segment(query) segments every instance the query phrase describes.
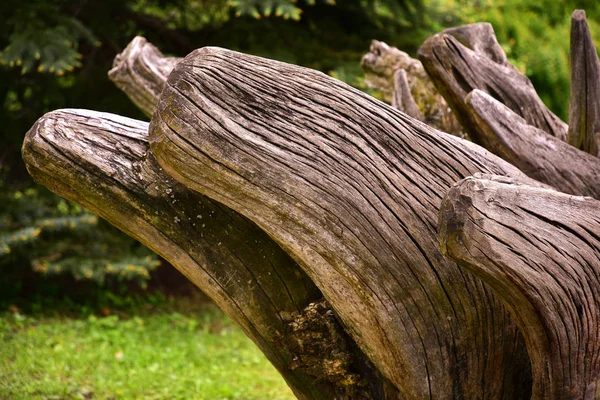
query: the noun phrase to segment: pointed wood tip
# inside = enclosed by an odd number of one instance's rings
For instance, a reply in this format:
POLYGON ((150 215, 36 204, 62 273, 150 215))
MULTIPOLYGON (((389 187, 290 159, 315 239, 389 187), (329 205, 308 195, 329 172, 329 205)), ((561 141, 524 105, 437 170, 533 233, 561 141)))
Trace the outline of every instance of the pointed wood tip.
POLYGON ((586 15, 585 10, 580 9, 576 9, 572 14, 572 20, 573 22, 578 21, 586 21, 586 15))

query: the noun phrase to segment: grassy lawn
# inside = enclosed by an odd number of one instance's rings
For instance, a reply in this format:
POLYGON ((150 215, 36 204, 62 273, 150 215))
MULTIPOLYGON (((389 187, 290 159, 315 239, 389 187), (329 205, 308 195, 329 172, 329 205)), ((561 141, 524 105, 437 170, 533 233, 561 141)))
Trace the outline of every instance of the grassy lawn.
POLYGON ((282 379, 252 342, 214 306, 206 305, 202 310, 184 314, 166 309, 138 313, 134 316, 112 315, 106 317, 81 315, 68 317, 43 315, 27 316, 15 311, 0 313, 0 399, 250 399, 292 399, 293 395, 282 379))

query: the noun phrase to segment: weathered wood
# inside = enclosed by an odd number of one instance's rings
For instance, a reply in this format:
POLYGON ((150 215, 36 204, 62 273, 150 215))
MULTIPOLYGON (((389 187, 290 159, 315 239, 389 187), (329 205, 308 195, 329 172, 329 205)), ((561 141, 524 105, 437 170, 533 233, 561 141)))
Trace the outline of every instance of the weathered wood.
POLYGON ((532 363, 534 382, 533 399, 597 399, 600 395, 600 265, 600 202, 590 198, 576 197, 546 189, 534 188, 518 184, 505 178, 480 177, 465 179, 450 190, 442 205, 440 213, 440 241, 443 251, 466 269, 481 278, 502 298, 515 317, 524 336, 532 363))
POLYGON ((203 48, 192 53, 171 72, 150 127, 151 150, 166 172, 189 187, 207 195, 250 218, 290 253, 322 292, 356 342, 374 364, 399 389, 403 398, 529 398, 530 388, 527 356, 512 320, 489 290, 479 281, 443 257, 436 239, 439 204, 449 187, 458 180, 479 171, 513 176, 535 183, 511 165, 472 143, 438 132, 343 83, 312 70, 217 48, 203 48))
MULTIPOLYGON (((486 137, 479 137, 476 124, 468 110, 464 99, 472 90, 477 89, 487 93, 504 104, 532 125, 562 140, 566 140, 568 127, 542 103, 529 79, 508 63, 498 63, 498 50, 482 51, 483 43, 489 43, 495 49, 496 38, 488 36, 493 35, 493 29, 479 31, 477 40, 456 39, 451 33, 454 31, 440 33, 426 40, 419 50, 418 55, 433 82, 455 113, 462 125, 473 141, 487 148, 486 137), (460 41, 473 45, 476 50, 470 49, 460 41), (497 54, 490 59, 490 53, 497 54)), ((469 30, 465 28, 461 32, 469 30)))
POLYGON ((600 64, 587 22, 584 10, 575 10, 572 16, 571 37, 571 91, 569 115, 569 121, 568 142, 577 148, 600 158, 600 64))
POLYGON ((302 399, 365 398, 394 398, 393 393, 383 393, 384 382, 375 370, 369 368, 360 352, 351 347, 351 342, 326 306, 319 291, 297 264, 256 225, 232 210, 176 182, 163 171, 149 151, 147 123, 109 114, 80 110, 61 110, 47 114, 37 122, 26 136, 23 153, 28 169, 37 182, 48 187, 56 193, 86 207, 163 256, 208 295, 231 317, 258 346, 284 377, 297 396, 302 399), (305 337, 321 337, 318 343, 312 343, 312 353, 301 352, 305 337), (325 318, 313 311, 315 301, 325 318))
POLYGON ((479 54, 484 55, 493 61, 501 65, 513 66, 508 63, 506 55, 504 51, 497 41, 493 27, 490 23, 474 23, 455 27, 447 28, 441 32, 454 37, 465 46, 479 54))
POLYGON ((150 118, 154 112, 156 101, 162 90, 168 76, 177 63, 181 61, 181 58, 164 57, 160 51, 143 37, 136 36, 123 52, 116 56, 112 68, 107 75, 121 90, 125 92, 135 105, 143 111, 150 118))
POLYGON ((584 152, 530 125, 526 121, 504 105, 489 95, 479 90, 474 90, 465 98, 465 103, 475 122, 479 137, 484 137, 487 144, 487 149, 516 166, 529 176, 556 188, 561 191, 570 194, 590 196, 600 200, 600 159, 584 152))
POLYGON ((414 99, 411 94, 406 72, 404 69, 399 69, 394 72, 394 91, 391 105, 395 108, 420 121, 425 121, 425 117, 420 111, 414 99))
MULTIPOLYGON (((461 126, 454 116, 445 100, 439 93, 427 75, 420 61, 411 57, 406 53, 383 42, 372 40, 370 52, 364 55, 361 61, 361 66, 365 72, 365 81, 369 87, 381 91, 385 100, 396 108, 400 104, 404 105, 414 101, 423 116, 418 118, 414 115, 410 115, 425 122, 436 129, 462 137, 464 133, 461 126), (397 86, 403 81, 397 81, 397 73, 400 69, 405 71, 410 93, 410 97, 404 88, 397 86)), ((401 111, 408 112, 402 108, 401 111)))

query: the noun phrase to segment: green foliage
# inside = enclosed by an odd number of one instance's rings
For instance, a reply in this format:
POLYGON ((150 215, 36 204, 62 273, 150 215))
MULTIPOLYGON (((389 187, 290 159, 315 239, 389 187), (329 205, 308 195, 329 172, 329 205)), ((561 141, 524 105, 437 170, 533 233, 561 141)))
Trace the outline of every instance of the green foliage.
POLYGON ((208 307, 199 312, 187 314, 166 310, 127 317, 112 315, 105 317, 94 316, 71 318, 26 316, 18 312, 0 315, 0 398, 22 399, 39 398, 53 398, 74 399, 78 398, 203 399, 294 399, 293 395, 281 377, 249 339, 228 319, 213 307, 208 307))
POLYGON ((57 5, 49 2, 27 2, 21 7, 16 9, 12 17, 8 19, 7 24, 12 30, 8 38, 8 44, 0 53, 0 64, 6 64, 10 67, 18 67, 22 75, 30 71, 45 72, 61 76, 67 71, 73 71, 75 67, 82 67, 79 60, 83 57, 77 50, 79 40, 85 40, 98 46, 101 44, 89 29, 75 18, 61 13, 57 5))
POLYGON ((0 212, 0 264, 6 276, 7 270, 12 267, 14 273, 25 273, 20 266, 28 263, 35 272, 45 275, 68 273, 79 279, 89 279, 102 283, 109 277, 138 281, 142 286, 149 277, 149 272, 161 264, 154 255, 131 239, 125 237, 113 227, 102 221, 79 206, 58 198, 36 188, 30 188, 24 191, 13 192, 0 190, 0 201, 2 205, 0 212))
POLYGON ((515 0, 486 0, 474 2, 465 0, 429 0, 427 5, 432 11, 431 16, 440 26, 454 26, 466 23, 489 21, 493 26, 499 42, 505 50, 510 61, 529 77, 545 104, 564 120, 568 119, 568 107, 570 88, 570 62, 569 58, 571 13, 576 9, 585 9, 595 42, 600 44, 600 3, 596 1, 515 0))

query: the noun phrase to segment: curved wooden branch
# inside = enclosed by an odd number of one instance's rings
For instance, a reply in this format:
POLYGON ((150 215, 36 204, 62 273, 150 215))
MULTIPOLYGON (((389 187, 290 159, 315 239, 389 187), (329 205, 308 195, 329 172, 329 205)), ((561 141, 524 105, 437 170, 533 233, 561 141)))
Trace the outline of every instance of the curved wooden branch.
POLYGON ((437 131, 328 76, 312 70, 217 48, 203 48, 192 53, 172 71, 150 126, 151 150, 166 171, 187 186, 211 197, 252 219, 294 257, 327 298, 360 348, 406 398, 529 398, 528 363, 517 330, 494 296, 478 281, 442 256, 436 239, 438 210, 443 195, 454 182, 477 171, 512 175, 534 183, 517 169, 474 144, 437 131))
POLYGON ((115 57, 113 68, 109 71, 108 76, 121 90, 127 94, 134 104, 144 112, 150 118, 154 112, 157 100, 171 71, 182 59, 165 57, 157 48, 142 37, 138 36, 134 38, 124 51, 115 57))
POLYGON ((576 197, 549 190, 519 185, 505 178, 466 178, 450 190, 440 210, 440 241, 442 249, 462 266, 482 279, 502 298, 516 318, 525 338, 531 359, 534 379, 533 399, 597 399, 600 392, 600 280, 600 202, 590 198, 576 197))
POLYGON ((482 91, 474 90, 465 99, 466 106, 477 126, 478 136, 484 137, 490 151, 513 164, 529 176, 554 187, 565 193, 590 196, 600 200, 600 159, 583 152, 568 144, 530 125, 507 107, 482 91))
MULTIPOLYGON (((568 127, 543 104, 530 81, 515 68, 507 63, 499 63, 488 57, 489 52, 480 53, 467 47, 451 34, 442 32, 426 40, 419 50, 418 55, 434 84, 447 101, 471 138, 477 143, 487 148, 486 137, 479 137, 476 125, 465 104, 465 97, 474 89, 482 90, 504 104, 532 125, 562 140, 566 140, 568 127)), ((489 37, 487 39, 481 38, 478 43, 486 42, 495 43, 495 38, 489 37)), ((493 30, 489 29, 486 35, 493 35, 493 30)))
POLYGON ((568 142, 577 148, 600 158, 600 64, 586 19, 585 10, 575 10, 572 16, 571 39, 571 94, 569 114, 569 123, 568 142))
POLYGON ((439 93, 427 75, 420 61, 411 57, 406 53, 383 42, 372 40, 370 52, 364 55, 361 61, 361 66, 365 72, 365 81, 369 87, 381 91, 385 100, 396 108, 400 104, 404 105, 414 101, 422 116, 413 112, 410 116, 421 120, 431 126, 444 132, 450 133, 460 137, 464 136, 462 128, 451 111, 443 97, 439 93), (410 97, 406 89, 401 86, 402 81, 398 81, 399 76, 397 74, 399 70, 404 70, 406 74, 406 80, 410 93, 410 97))
POLYGON ((357 398, 385 398, 376 372, 371 372, 370 386, 361 381, 366 368, 359 354, 347 348, 347 336, 332 316, 325 321, 312 311, 310 303, 321 299, 322 295, 298 265, 257 226, 232 210, 176 182, 163 171, 149 151, 147 123, 109 114, 82 110, 61 110, 47 114, 38 121, 25 137, 23 153, 28 169, 37 182, 93 211, 164 257, 214 300, 216 304, 228 314, 261 349, 284 377, 297 396, 302 399, 321 399, 342 398, 349 390, 357 398), (319 334, 322 340, 311 349, 318 354, 312 356, 298 352, 304 335, 319 334), (315 322, 309 315, 319 317, 315 322), (316 332, 310 332, 314 324, 316 332), (295 329, 300 323, 302 330, 295 329))

